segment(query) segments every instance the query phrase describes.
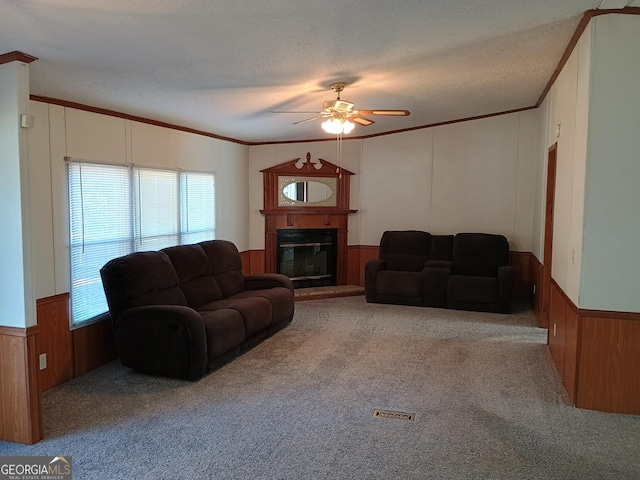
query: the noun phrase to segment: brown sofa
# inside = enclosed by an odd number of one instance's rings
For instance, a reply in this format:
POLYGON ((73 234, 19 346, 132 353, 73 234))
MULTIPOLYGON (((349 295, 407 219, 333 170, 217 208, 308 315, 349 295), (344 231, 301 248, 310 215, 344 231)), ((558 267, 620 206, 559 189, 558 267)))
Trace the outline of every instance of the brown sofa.
POLYGON ((118 354, 123 365, 144 373, 195 380, 250 348, 287 325, 293 319, 294 309, 293 286, 288 278, 280 274, 243 275, 240 255, 234 244, 223 240, 214 240, 191 245, 184 245, 151 252, 137 252, 109 261, 100 271, 112 321, 118 354))
POLYGON ((421 231, 388 231, 383 234, 380 244, 379 258, 369 261, 365 266, 365 294, 367 302, 437 307, 505 313, 510 311, 513 270, 509 263, 509 245, 505 236, 485 233, 459 233, 455 235, 434 235, 421 231))

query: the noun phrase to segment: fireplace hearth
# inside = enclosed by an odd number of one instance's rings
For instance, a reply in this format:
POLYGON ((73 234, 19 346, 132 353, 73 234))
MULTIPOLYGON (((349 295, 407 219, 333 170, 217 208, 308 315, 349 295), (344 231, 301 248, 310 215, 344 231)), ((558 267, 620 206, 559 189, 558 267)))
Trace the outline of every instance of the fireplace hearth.
POLYGON ((337 229, 320 229, 311 228, 307 229, 277 229, 277 272, 285 275, 290 278, 295 288, 330 286, 336 285, 337 247, 337 229))

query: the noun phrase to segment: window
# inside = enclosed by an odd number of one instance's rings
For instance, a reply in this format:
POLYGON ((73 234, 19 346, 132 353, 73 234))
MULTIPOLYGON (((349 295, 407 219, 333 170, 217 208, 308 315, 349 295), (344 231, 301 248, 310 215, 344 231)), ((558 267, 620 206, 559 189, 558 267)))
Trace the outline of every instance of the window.
POLYGON ((68 167, 70 263, 71 279, 71 310, 72 322, 76 325, 90 320, 108 311, 99 272, 100 268, 110 259, 136 251, 157 250, 173 245, 194 243, 215 238, 215 179, 213 173, 190 172, 68 161, 68 167))

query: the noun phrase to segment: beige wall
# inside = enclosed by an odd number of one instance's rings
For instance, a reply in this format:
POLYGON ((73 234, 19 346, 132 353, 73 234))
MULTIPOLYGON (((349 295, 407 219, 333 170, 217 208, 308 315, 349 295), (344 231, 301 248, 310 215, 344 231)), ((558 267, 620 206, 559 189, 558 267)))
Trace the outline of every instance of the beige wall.
POLYGON ((36 298, 42 298, 69 291, 69 264, 67 242, 66 172, 64 161, 65 157, 93 161, 191 170, 216 172, 217 237, 232 240, 241 251, 248 249, 248 147, 208 137, 55 105, 31 101, 30 106, 34 119, 34 127, 28 130, 29 174, 31 211, 30 216, 34 232, 32 245, 36 298))
POLYGON ((535 175, 536 183, 533 232, 534 255, 544 263, 543 253, 548 150, 557 143, 557 162, 555 191, 553 238, 552 277, 575 304, 578 305, 581 272, 582 232, 584 189, 585 152, 587 137, 589 90, 589 68, 591 44, 591 37, 589 27, 579 41, 539 109, 540 152, 535 175))
POLYGON ((35 304, 33 296, 34 283, 32 275, 31 239, 30 194, 27 129, 20 127, 20 116, 28 113, 28 64, 18 61, 0 64, 0 217, 3 233, 0 237, 0 263, 3 267, 0 273, 0 325, 21 328, 28 327, 35 324, 35 304))
POLYGON ((440 233, 479 231, 505 234, 514 250, 531 251, 532 244, 535 162, 537 158, 538 113, 534 110, 362 140, 344 140, 341 160, 337 160, 337 143, 332 141, 248 147, 229 142, 127 120, 39 102, 30 102, 36 124, 29 131, 30 179, 37 188, 32 191, 32 203, 37 206, 31 213, 33 227, 37 232, 34 245, 36 297, 40 298, 68 291, 68 272, 65 157, 106 162, 216 171, 218 237, 232 240, 241 251, 264 248, 263 189, 262 169, 307 155, 336 163, 353 172, 350 207, 359 213, 350 216, 348 243, 352 245, 377 245, 383 232, 389 229, 419 229, 440 233))
POLYGON ((640 37, 640 17, 635 15, 607 15, 594 18, 592 30, 593 41, 591 61, 591 77, 589 110, 588 143, 586 147, 586 169, 584 189, 584 242, 580 296, 580 307, 588 309, 634 312, 640 312, 640 296, 637 289, 640 284, 640 255, 638 247, 640 236, 640 137, 640 96, 638 86, 640 82, 640 49, 637 44, 640 37))
POLYGON ((539 110, 539 123, 545 130, 536 175, 535 203, 533 228, 534 252, 541 259, 544 218, 544 203, 546 184, 546 157, 548 148, 557 142, 557 175, 555 191, 552 277, 567 295, 579 308, 609 311, 640 312, 640 298, 637 294, 637 286, 640 280, 640 256, 637 252, 637 240, 640 236, 640 196, 637 183, 640 178, 638 116, 640 101, 636 86, 640 80, 640 51, 636 46, 640 33, 640 18, 635 15, 612 15, 595 16, 586 29, 539 110))
MULTIPOLYGON (((504 234, 510 241, 512 250, 532 251, 532 236, 535 162, 538 158, 537 111, 532 110, 512 114, 361 140, 344 141, 342 165, 356 174, 351 180, 351 208, 360 210, 349 218, 349 245, 377 245, 383 232, 392 229, 416 229, 440 233, 474 231, 504 234)), ((336 142, 313 142, 307 143, 250 147, 250 244, 252 249, 264 249, 264 218, 258 213, 263 204, 262 192, 263 186, 260 170, 311 153, 313 158, 320 157, 336 163, 336 142)))

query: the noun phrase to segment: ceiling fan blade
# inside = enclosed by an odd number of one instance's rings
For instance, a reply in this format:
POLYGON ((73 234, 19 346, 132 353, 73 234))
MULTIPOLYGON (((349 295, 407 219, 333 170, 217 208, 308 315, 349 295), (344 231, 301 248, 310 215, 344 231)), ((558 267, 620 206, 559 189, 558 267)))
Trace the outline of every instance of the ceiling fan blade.
POLYGON ((323 115, 305 119, 300 121, 295 122, 291 123, 294 125, 303 123, 315 120, 324 118, 325 116, 323 115))
POLYGON ((348 118, 350 119, 348 120, 354 121, 353 122, 363 126, 368 126, 374 123, 376 123, 375 122, 369 119, 363 117, 357 116, 352 116, 348 118))
POLYGON ((376 115, 397 116, 407 116, 411 113, 407 110, 358 110, 357 113, 361 115, 376 115))

